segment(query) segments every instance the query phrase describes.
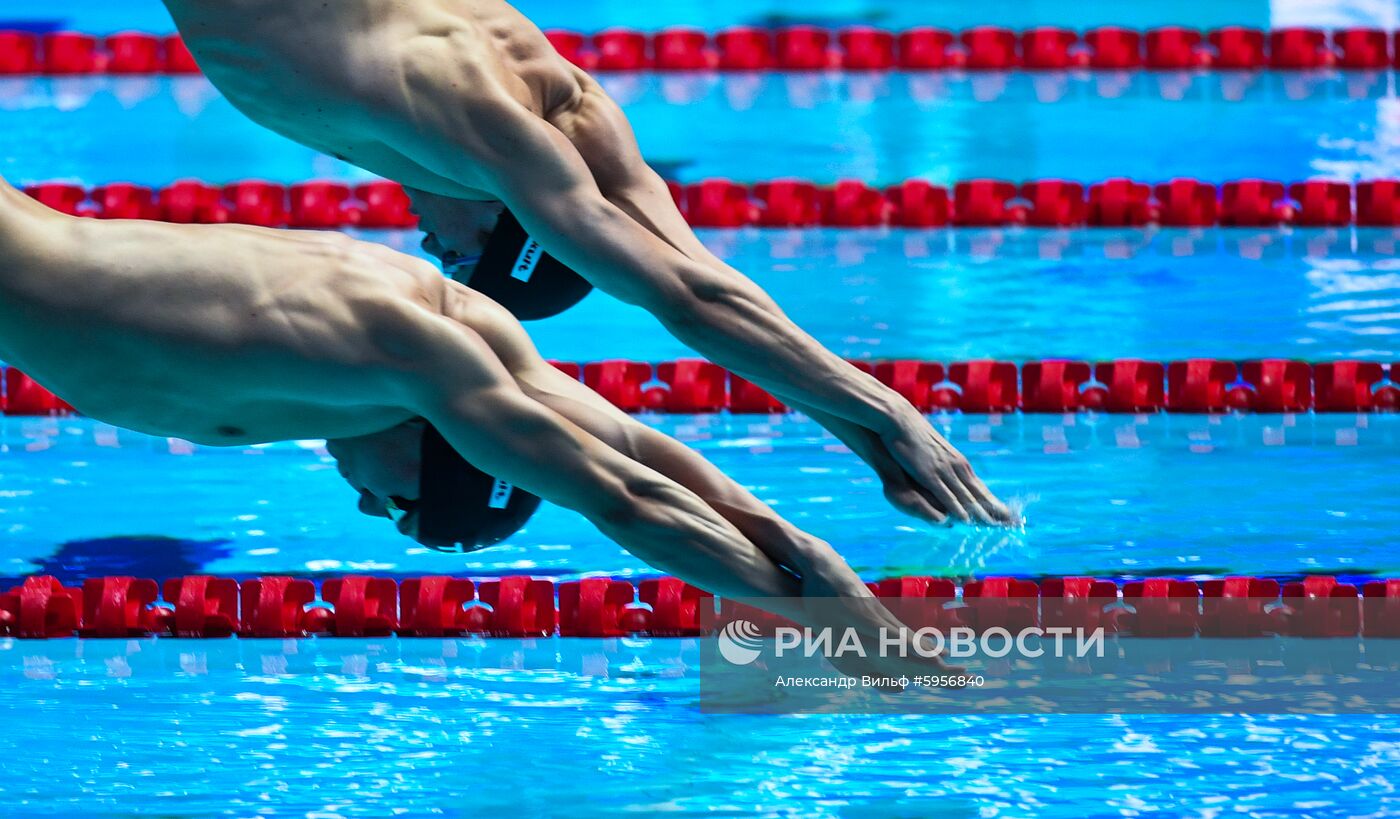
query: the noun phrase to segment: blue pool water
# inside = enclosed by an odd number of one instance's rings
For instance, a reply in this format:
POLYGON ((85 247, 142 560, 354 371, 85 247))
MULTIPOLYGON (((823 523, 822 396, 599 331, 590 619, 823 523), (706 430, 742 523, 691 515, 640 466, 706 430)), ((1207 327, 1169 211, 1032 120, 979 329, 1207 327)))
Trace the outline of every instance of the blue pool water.
MULTIPOLYGON (((1322 360, 1355 356, 1390 361, 1400 356, 1400 270, 1389 231, 1300 231, 1291 236, 1234 230, 1141 232, 1133 231, 748 231, 705 232, 710 247, 769 291, 798 323, 830 348, 849 358, 920 358, 943 361, 981 357, 1021 360, 1059 356, 1089 359, 1135 357, 1166 360, 1194 356, 1236 358, 1280 356, 1322 360)), ((655 360, 692 355, 647 314, 603 296, 591 296, 576 310, 530 329, 544 355, 567 360, 592 360, 620 356, 655 360)), ((404 249, 412 249, 417 237, 401 237, 404 249)))
MULTIPOLYGON (((1400 721, 1393 717, 743 717, 700 714, 693 643, 682 641, 0 641, 0 812, 7 816, 425 816, 696 813, 814 817, 1101 815, 1399 816, 1400 721)), ((1023 507, 1028 525, 1015 531, 923 528, 892 513, 859 461, 800 417, 654 417, 646 420, 689 443, 796 522, 833 543, 866 578, 904 573, 1209 577, 1227 574, 1400 576, 1400 418, 1393 416, 1079 416, 935 417, 1001 495, 1023 507)), ((825 345, 850 358, 1265 357, 1400 359, 1400 236, 1389 231, 744 231, 705 231, 706 243, 756 280, 825 345)), ((1137 75, 614 77, 605 80, 632 117, 648 157, 675 178, 858 177, 869 180, 1050 177, 1357 178, 1400 174, 1395 79, 1388 75, 1137 75)), ((470 556, 440 556, 397 537, 384 522, 360 517, 318 441, 218 451, 130 433, 88 420, 3 419, 0 430, 0 589, 22 575, 340 574, 645 575, 649 571, 574 515, 547 507, 508 543, 470 556)), ((365 174, 251 126, 200 79, 158 80, 0 80, 0 173, 14 180, 169 182, 176 178, 363 179, 365 174)), ((1357 2, 1330 9, 1281 2, 991 3, 770 0, 651 4, 530 0, 520 6, 548 26, 727 24, 788 20, 946 25, 1397 24, 1394 4, 1357 2)), ((544 355, 569 360, 672 358, 690 353, 643 313, 595 294, 566 316, 530 327, 544 355)), ((0 14, 43 27, 168 29, 158 2, 8 0, 0 14)), ((365 237, 413 252, 418 236, 402 231, 365 237)))
POLYGON ((0 678, 7 700, 23 703, 25 715, 0 736, 6 760, 0 794, 9 815, 58 816, 578 816, 668 813, 798 817, 1165 816, 1389 816, 1399 810, 1392 780, 1400 755, 1400 723, 1391 717, 959 717, 709 716, 697 712, 694 649, 687 641, 282 641, 32 643, 0 653, 0 678))
MULTIPOLYGON (((947 74, 668 76, 602 75, 600 79, 624 107, 650 160, 669 177, 687 181, 720 175, 747 180, 792 176, 828 181, 849 176, 883 184, 917 176, 945 184, 973 177, 1021 179, 1060 177, 1090 182, 1117 175, 1157 182, 1179 174, 1215 181, 1256 176, 1291 181, 1313 177, 1352 179, 1394 176, 1400 168, 1400 108, 1390 74, 1355 73, 1167 74, 1132 72, 1099 74, 947 74)), ((0 126, 12 134, 0 171, 17 180, 67 179, 162 184, 191 174, 219 182, 255 175, 289 183, 315 177, 358 179, 366 173, 264 131, 239 114, 202 79, 100 78, 0 79, 0 126), (62 153, 49 149, 56 140, 67 146, 62 153)))
MULTIPOLYGON (((936 420, 952 441, 972 458, 995 492, 1023 507, 1029 523, 1021 530, 926 528, 891 511, 865 467, 816 426, 796 419, 757 417, 671 417, 652 421, 693 446, 796 523, 832 543, 866 577, 932 573, 964 577, 985 574, 1122 576, 1332 573, 1397 576, 1400 568, 1392 536, 1400 527, 1394 472, 1400 450, 1400 416, 1305 415, 1238 418, 1088 416, 961 417, 936 420)), ((1 442, 9 452, 0 473, 7 494, 0 508, 0 530, 7 532, 0 577, 39 571, 70 577, 129 573, 161 577, 201 571, 249 576, 272 571, 329 575, 358 572, 404 575, 465 572, 477 576, 522 573, 567 578, 593 573, 647 575, 649 570, 572 513, 547 507, 520 533, 497 547, 467 556, 443 556, 399 538, 387 521, 360 517, 354 499, 319 446, 311 442, 239 450, 183 447, 86 421, 5 420, 1 442)))
MULTIPOLYGON (((1385 24, 1386 4, 1361 2, 1337 7, 1281 11, 1260 0, 1143 0, 1130 4, 1099 0, 1070 3, 1059 0, 1038 0, 1028 3, 995 2, 971 5, 953 0, 872 3, 865 0, 670 0, 663 4, 642 5, 622 0, 522 0, 514 5, 542 27, 561 27, 590 32, 615 25, 647 29, 681 25, 715 28, 733 25, 761 25, 796 22, 842 25, 861 23, 897 28, 936 24, 952 29, 991 24, 1021 28, 1039 24, 1080 28, 1114 25, 1143 28, 1187 22, 1197 26, 1246 25, 1264 27, 1277 16, 1302 18, 1309 25, 1385 24)), ((118 5, 102 0, 8 0, 0 19, 12 18, 29 25, 75 28, 102 33, 131 29, 166 30, 173 26, 159 0, 129 0, 118 5)))

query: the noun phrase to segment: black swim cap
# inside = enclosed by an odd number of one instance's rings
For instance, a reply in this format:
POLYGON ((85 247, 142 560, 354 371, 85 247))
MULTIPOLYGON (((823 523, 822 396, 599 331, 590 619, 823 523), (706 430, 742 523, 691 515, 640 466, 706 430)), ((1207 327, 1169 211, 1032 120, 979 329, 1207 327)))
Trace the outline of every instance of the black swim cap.
POLYGON ((464 263, 458 270, 449 257, 443 260, 446 271, 456 280, 489 297, 506 308, 519 320, 534 320, 552 317, 575 305, 591 292, 593 286, 573 270, 543 251, 539 243, 532 239, 508 209, 503 209, 478 261, 469 271, 464 263))
POLYGON ((540 498, 522 489, 488 475, 469 464, 430 423, 424 430, 420 479, 420 499, 409 504, 417 514, 417 540, 425 546, 442 552, 470 552, 496 543, 517 532, 540 506, 540 498))

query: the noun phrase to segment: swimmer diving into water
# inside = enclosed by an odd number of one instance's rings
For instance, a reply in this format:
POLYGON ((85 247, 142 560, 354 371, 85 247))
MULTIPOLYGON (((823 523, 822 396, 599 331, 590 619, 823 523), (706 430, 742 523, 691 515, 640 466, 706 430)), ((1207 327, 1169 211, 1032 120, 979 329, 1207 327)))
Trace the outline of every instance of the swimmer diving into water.
POLYGON ((708 251, 690 230, 660 177, 645 163, 624 114, 591 77, 562 58, 528 19, 500 0, 164 0, 182 35, 212 83, 243 113, 276 132, 408 186, 434 249, 452 273, 528 320, 557 313, 579 299, 593 286, 650 311, 677 338, 709 359, 757 384, 826 427, 874 469, 896 508, 922 519, 1010 523, 1014 517, 974 473, 966 460, 901 396, 830 352, 792 323, 763 290, 708 251), (488 257, 498 233, 517 234, 516 248, 535 238, 561 268, 551 294, 517 301, 509 273, 484 274, 471 262, 484 243, 488 257))
MULTIPOLYGON (((336 233, 81 219, 51 211, 0 180, 0 358, 30 374, 88 416, 137 431, 218 446, 325 437, 366 513, 396 517, 399 530, 434 544, 473 548, 508 535, 541 497, 582 514, 607 536, 652 566, 720 595, 773 599, 771 610, 811 627, 853 627, 871 634, 900 625, 828 544, 797 529, 686 446, 634 420, 540 358, 518 321, 490 299, 446 278, 428 262, 336 233), (838 598, 845 606, 805 606, 803 598, 838 598), (478 489, 480 497, 452 497, 478 489)), ((942 668, 941 660, 912 657, 837 662, 846 673, 879 675, 942 668)))

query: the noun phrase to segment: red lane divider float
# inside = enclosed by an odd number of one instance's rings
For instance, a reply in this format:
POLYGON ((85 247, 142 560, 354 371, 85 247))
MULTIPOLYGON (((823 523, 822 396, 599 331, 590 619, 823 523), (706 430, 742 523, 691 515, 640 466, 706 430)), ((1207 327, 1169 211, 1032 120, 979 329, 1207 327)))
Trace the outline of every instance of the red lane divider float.
POLYGON ((1269 31, 1233 26, 1205 31, 1169 25, 1143 32, 1108 25, 1082 32, 1056 27, 1036 27, 1020 31, 994 26, 977 26, 957 32, 926 26, 894 32, 860 25, 834 30, 805 25, 769 29, 739 26, 709 34, 693 28, 672 28, 649 34, 633 29, 608 29, 589 36, 574 31, 550 30, 545 34, 564 58, 589 71, 792 71, 843 70, 856 71, 1003 70, 1130 69, 1173 70, 1213 68, 1224 70, 1308 70, 1334 67, 1377 70, 1391 67, 1397 50, 1392 33, 1376 29, 1353 28, 1332 30, 1292 27, 1269 31))
POLYGON ((417 226, 417 218, 410 210, 410 200, 400 184, 381 180, 354 186, 325 181, 311 181, 287 186, 260 180, 246 180, 218 186, 194 180, 183 180, 159 189, 124 183, 106 184, 89 190, 71 183, 42 183, 25 187, 26 193, 51 208, 67 214, 104 219, 142 219, 180 223, 236 223, 269 227, 332 228, 356 226, 368 228, 411 228, 417 226))
MULTIPOLYGON (((32 576, 0 595, 0 634, 25 639, 175 636, 186 638, 299 638, 315 635, 338 637, 546 637, 701 636, 718 602, 707 592, 671 577, 632 581, 602 577, 562 582, 519 575, 477 581, 434 575, 397 581, 386 577, 349 576, 325 580, 319 587, 305 578, 267 577, 244 581, 208 576, 174 577, 163 582, 126 576, 89 578, 78 587, 66 587, 51 576, 32 576)), ((909 625, 976 630, 1070 627, 1141 637, 1400 637, 1400 579, 1375 580, 1356 586, 1327 575, 1284 584, 1261 577, 1234 577, 1203 581, 1157 578, 1121 583, 1089 577, 1050 578, 1039 582, 1009 577, 989 577, 966 582, 959 591, 952 579, 930 577, 894 577, 867 584, 879 598, 906 601, 892 609, 920 620, 909 625)), ((780 619, 728 601, 718 601, 724 615, 749 617, 771 627, 780 619)))
POLYGON ((31 377, 14 367, 0 367, 3 376, 0 380, 0 414, 16 416, 62 416, 76 414, 74 408, 38 383, 31 377))
POLYGON ((259 638, 297 638, 317 634, 342 637, 410 636, 447 637, 469 634, 498 637, 545 637, 553 635, 589 637, 700 635, 701 607, 713 604, 712 595, 674 578, 647 579, 636 585, 624 580, 596 578, 565 582, 519 576, 480 581, 442 576, 397 580, 359 575, 328 579, 319 587, 305 578, 267 577, 239 582, 229 578, 194 576, 167 579, 162 586, 151 579, 127 577, 88 578, 80 587, 64 587, 55 578, 35 576, 0 595, 0 634, 22 638, 90 637, 125 638, 162 635, 192 638, 250 637, 259 638))
MULTIPOLYGON (((1351 183, 1329 180, 1312 180, 1290 183, 1257 179, 1232 180, 1218 185, 1184 177, 1153 185, 1118 177, 1089 185, 1058 179, 1034 180, 1019 184, 1007 180, 975 179, 958 182, 950 189, 921 180, 908 180, 880 189, 856 179, 825 185, 793 178, 745 184, 725 179, 711 179, 689 184, 669 183, 675 202, 692 225, 704 228, 898 227, 915 228, 1032 226, 1037 227, 1141 227, 1154 224, 1171 227, 1274 227, 1287 224, 1305 227, 1400 227, 1400 180, 1380 179, 1351 183)), ((116 182, 89 189, 71 183, 49 182, 26 186, 28 195, 66 214, 102 218, 144 219, 182 223, 236 223, 272 227, 317 228, 413 228, 418 223, 407 194, 396 182, 378 181, 354 186, 328 181, 309 181, 286 186, 262 180, 245 180, 219 186, 186 179, 160 189, 116 182)))
MULTIPOLYGON (((1164 363, 1132 359, 1096 362, 1053 359, 1021 363, 987 360, 942 363, 916 360, 850 362, 896 391, 922 412, 959 411, 970 413, 1065 413, 1088 411, 1115 413, 1192 413, 1393 412, 1400 408, 1400 363, 1350 360, 1316 363, 1282 359, 1249 360, 1191 359, 1164 363)), ((616 359, 585 364, 550 362, 557 368, 584 383, 623 411, 698 414, 727 410, 735 414, 785 412, 783 404, 757 386, 708 361, 689 359, 654 364, 616 359)), ((5 368, 0 413, 15 416, 58 416, 74 414, 72 407, 16 368, 5 368)))
POLYGON ((160 74, 196 74, 200 71, 179 35, 159 35, 137 32, 124 32, 102 37, 76 32, 56 32, 40 35, 24 31, 0 30, 0 75, 42 75, 65 76, 102 74, 125 75, 160 74))
MULTIPOLYGON (((1020 31, 994 26, 979 26, 956 32, 927 26, 895 32, 861 25, 832 30, 806 25, 772 28, 738 26, 711 33, 686 26, 651 33, 617 27, 590 34, 552 29, 544 34, 562 56, 584 69, 608 72, 662 71, 666 72, 783 70, 788 71, 996 70, 1135 69, 1307 70, 1333 68, 1378 70, 1392 67, 1400 54, 1396 33, 1366 28, 1322 29, 1293 27, 1265 30, 1233 26, 1207 31, 1170 25, 1141 32, 1108 25, 1082 32, 1058 27, 1036 27, 1020 31)), ((0 75, 189 74, 200 71, 179 36, 124 32, 102 37, 76 32, 36 33, 0 30, 0 75)))

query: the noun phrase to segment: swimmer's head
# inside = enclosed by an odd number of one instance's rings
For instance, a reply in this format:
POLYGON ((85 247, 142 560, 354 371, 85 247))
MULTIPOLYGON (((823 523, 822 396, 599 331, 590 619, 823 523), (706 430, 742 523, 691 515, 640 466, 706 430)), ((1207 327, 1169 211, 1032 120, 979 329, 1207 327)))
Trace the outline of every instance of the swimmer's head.
POLYGON ((499 542, 519 530, 539 506, 539 497, 492 477, 466 462, 431 425, 417 418, 378 433, 329 441, 327 446, 342 475, 360 495, 359 508, 363 514, 392 519, 400 532, 437 551, 468 552, 499 542))
POLYGON ((425 232, 422 248, 439 259, 446 274, 455 280, 493 299, 522 321, 550 318, 574 306, 592 291, 592 285, 576 272, 548 254, 526 231, 511 212, 499 203, 463 202, 452 210, 453 228, 445 231, 425 217, 421 225, 425 232))
POLYGON ((445 272, 451 277, 465 283, 475 270, 505 208, 504 204, 498 201, 445 200, 435 197, 432 208, 424 208, 420 215, 420 228, 424 233, 422 249, 440 261, 445 272), (451 201, 450 211, 443 211, 442 201, 451 201))

